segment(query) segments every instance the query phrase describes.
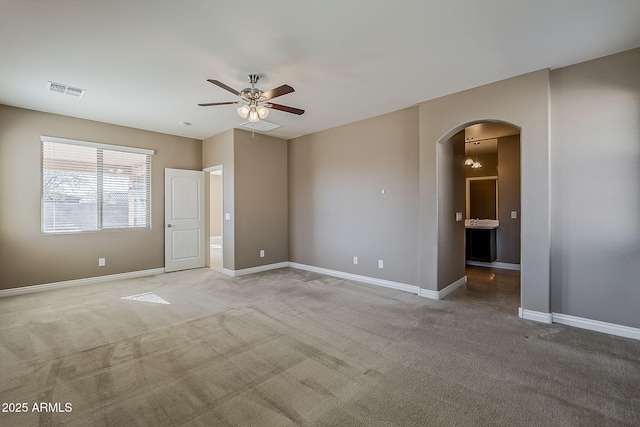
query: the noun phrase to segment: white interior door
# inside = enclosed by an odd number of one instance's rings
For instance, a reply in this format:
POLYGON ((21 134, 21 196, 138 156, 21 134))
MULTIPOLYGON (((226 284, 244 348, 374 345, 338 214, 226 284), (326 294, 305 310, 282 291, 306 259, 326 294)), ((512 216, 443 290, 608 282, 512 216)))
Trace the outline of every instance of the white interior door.
POLYGON ((205 266, 205 210, 204 203, 205 173, 201 171, 171 169, 167 168, 165 172, 165 271, 172 271, 203 267, 205 266))

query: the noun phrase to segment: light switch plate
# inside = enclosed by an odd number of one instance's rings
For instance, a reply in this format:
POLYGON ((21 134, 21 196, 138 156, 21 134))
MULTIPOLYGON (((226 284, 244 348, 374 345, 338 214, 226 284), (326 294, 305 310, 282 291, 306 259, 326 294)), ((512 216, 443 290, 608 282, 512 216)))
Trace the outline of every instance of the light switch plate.
POLYGON ((260 257, 264 257, 265 256, 265 252, 264 250, 260 250, 260 257))
POLYGON ((225 213, 225 220, 231 220, 231 214, 229 213, 225 213))
POLYGON ((378 268, 382 269, 383 267, 383 260, 378 260, 378 268))
POLYGON ((355 256, 353 258, 353 263, 354 265, 358 264, 358 258, 359 257, 355 256))
POLYGON ((517 219, 518 215, 517 211, 511 211, 511 219, 517 219))
POLYGON ((98 261, 98 266, 105 266, 106 264, 106 259, 104 258, 99 258, 98 261))
POLYGON ((456 220, 457 222, 462 221, 462 212, 456 212, 456 220))

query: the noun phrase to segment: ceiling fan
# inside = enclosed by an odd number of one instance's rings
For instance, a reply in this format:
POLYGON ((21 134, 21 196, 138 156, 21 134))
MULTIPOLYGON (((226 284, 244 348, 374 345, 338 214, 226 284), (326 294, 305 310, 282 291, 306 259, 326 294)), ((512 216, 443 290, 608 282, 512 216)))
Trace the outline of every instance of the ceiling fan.
POLYGON ((200 106, 214 106, 219 105, 242 104, 237 110, 238 114, 243 118, 248 118, 249 122, 256 122, 267 117, 270 109, 282 111, 298 115, 302 115, 306 110, 269 102, 272 99, 290 93, 294 92, 294 88, 288 85, 283 85, 266 92, 254 87, 260 77, 258 74, 249 74, 248 79, 251 87, 238 91, 217 80, 209 79, 207 81, 215 85, 228 91, 241 98, 241 101, 235 101, 197 104, 200 106))

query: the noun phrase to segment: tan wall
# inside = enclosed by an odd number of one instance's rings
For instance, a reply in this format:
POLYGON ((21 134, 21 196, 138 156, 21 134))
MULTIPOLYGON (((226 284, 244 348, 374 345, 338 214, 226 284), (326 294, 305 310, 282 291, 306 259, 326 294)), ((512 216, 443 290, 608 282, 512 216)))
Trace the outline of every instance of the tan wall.
POLYGON ((438 276, 439 290, 465 277, 465 257, 459 255, 465 253, 465 221, 455 221, 456 212, 461 212, 464 218, 466 200, 466 190, 465 169, 469 168, 464 166, 464 132, 460 131, 439 147, 440 168, 438 170, 438 181, 443 185, 439 188, 438 211, 438 220, 439 224, 438 231, 438 276))
POLYGON ((637 305, 640 300, 640 114, 640 48, 630 51, 552 71, 551 75, 552 103, 552 213, 552 307, 554 312, 640 328, 640 312, 637 305))
POLYGON ((288 235, 287 145, 287 141, 262 134, 235 129, 234 136, 235 222, 235 270, 289 261, 288 235), (264 250, 266 255, 262 258, 259 256, 260 250, 264 250))
POLYGON ((497 233, 497 261, 515 264, 520 264, 521 228, 521 204, 520 189, 521 185, 520 174, 520 135, 514 135, 498 138, 498 163, 497 172, 499 184, 498 191, 498 199, 499 209, 498 213, 499 227, 497 233), (511 218, 511 211, 517 211, 517 218, 511 218))
POLYGON ((418 285, 418 134, 417 109, 415 107, 294 139, 289 142, 290 261, 298 263, 413 285, 418 285), (377 261, 384 260, 384 268, 379 270, 377 261), (357 266, 353 264, 353 256, 360 258, 357 266))
POLYGON ((201 169, 201 141, 80 119, 0 105, 0 289, 4 289, 164 267, 164 168, 201 169), (41 146, 40 139, 42 135, 151 149, 157 150, 152 159, 152 230, 111 231, 57 235, 41 235, 41 146), (106 257, 106 266, 98 267, 98 257, 106 257))
MULTIPOLYGON (((223 195, 223 227, 222 233, 223 237, 223 269, 235 270, 235 217, 234 196, 235 192, 234 179, 234 130, 230 129, 220 134, 205 139, 202 143, 202 166, 204 169, 216 166, 222 166, 223 195), (230 214, 230 220, 225 220, 224 215, 226 213, 230 214)), ((205 204, 206 215, 210 215, 210 183, 206 179, 206 199, 205 204)), ((206 235, 210 235, 210 227, 207 223, 206 235)))

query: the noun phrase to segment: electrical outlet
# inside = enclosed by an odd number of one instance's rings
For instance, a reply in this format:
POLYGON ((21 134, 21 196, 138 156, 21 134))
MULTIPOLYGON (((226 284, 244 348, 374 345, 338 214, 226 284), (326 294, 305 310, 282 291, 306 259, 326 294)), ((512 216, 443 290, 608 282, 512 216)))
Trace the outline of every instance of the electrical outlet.
POLYGON ((98 266, 105 266, 106 264, 106 259, 104 258, 99 258, 98 261, 98 266))
POLYGON ((382 269, 383 267, 383 260, 378 260, 378 268, 382 269))
POLYGON ((456 220, 457 222, 462 221, 462 212, 456 212, 456 220))
POLYGON ((265 257, 265 252, 264 250, 260 250, 260 257, 265 257))
POLYGON ((359 257, 355 256, 353 258, 353 264, 358 264, 358 258, 359 257))

